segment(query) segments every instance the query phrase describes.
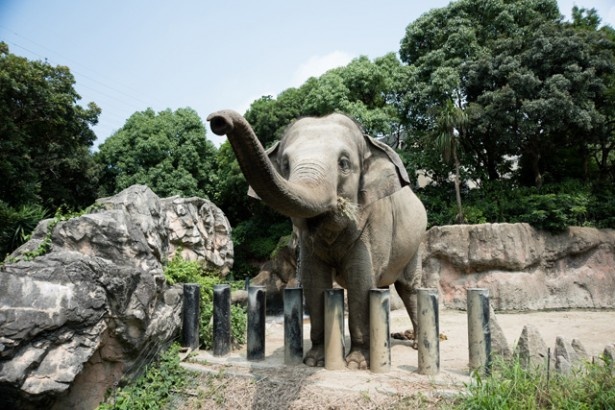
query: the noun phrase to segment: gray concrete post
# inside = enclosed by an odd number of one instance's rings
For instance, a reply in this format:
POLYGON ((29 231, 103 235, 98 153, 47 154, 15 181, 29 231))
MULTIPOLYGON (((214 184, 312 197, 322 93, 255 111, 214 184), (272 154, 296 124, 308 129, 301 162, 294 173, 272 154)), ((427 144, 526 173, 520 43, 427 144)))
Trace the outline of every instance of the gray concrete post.
POLYGON ((346 367, 345 356, 345 349, 344 330, 345 326, 344 319, 344 289, 329 289, 324 291, 324 305, 325 315, 324 319, 325 325, 325 368, 329 370, 338 370, 346 367))
POLYGON ((231 294, 230 285, 226 284, 214 285, 213 296, 213 356, 223 356, 229 353, 231 349, 231 294))
POLYGON ((438 290, 434 288, 421 288, 417 290, 417 311, 418 333, 415 337, 418 344, 418 373, 425 375, 435 375, 439 373, 440 367, 439 320, 438 290))
POLYGON ((477 371, 482 374, 489 374, 491 362, 491 338, 489 322, 489 293, 488 289, 478 288, 472 288, 467 290, 467 306, 468 328, 469 356, 469 366, 472 371, 477 371))
POLYGON ((391 361, 390 322, 390 293, 389 289, 379 289, 375 288, 370 290, 370 364, 370 371, 377 373, 382 373, 390 371, 391 361))
POLYGON ((293 365, 302 363, 303 357, 303 289, 299 287, 295 288, 285 288, 283 292, 284 316, 284 362, 288 365, 293 365))
POLYGON ((266 291, 264 286, 250 286, 248 290, 248 306, 247 329, 247 360, 254 361, 263 360, 265 356, 265 335, 266 313, 266 291))
POLYGON ((198 350, 200 345, 199 336, 200 310, 200 288, 198 284, 190 283, 183 284, 182 328, 182 346, 187 347, 193 350, 198 350))

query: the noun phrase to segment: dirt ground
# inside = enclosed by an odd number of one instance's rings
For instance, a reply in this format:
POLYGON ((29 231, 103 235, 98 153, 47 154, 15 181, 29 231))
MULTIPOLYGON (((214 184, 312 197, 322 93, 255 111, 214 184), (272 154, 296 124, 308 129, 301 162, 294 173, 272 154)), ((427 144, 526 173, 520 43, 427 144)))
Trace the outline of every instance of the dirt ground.
MULTIPOLYGON (((386 373, 374 373, 364 370, 345 370, 334 371, 300 365, 287 367, 284 363, 283 322, 282 317, 268 317, 266 330, 265 360, 254 362, 247 361, 245 347, 224 357, 214 357, 210 351, 201 351, 192 355, 183 365, 199 374, 196 387, 176 403, 172 408, 185 409, 215 408, 228 409, 371 409, 438 408, 469 384, 467 318, 465 312, 441 309, 439 327, 444 340, 440 340, 440 373, 435 376, 418 375, 418 355, 408 341, 391 339, 391 370, 386 373)), ((495 316, 512 350, 526 323, 538 328, 547 346, 554 347, 556 337, 561 336, 569 340, 579 339, 590 355, 600 355, 608 343, 615 343, 615 311, 552 311, 550 312, 500 313, 495 316)), ((412 327, 404 310, 391 311, 391 331, 399 333, 412 327)), ((304 350, 310 349, 308 320, 304 326, 304 350)))

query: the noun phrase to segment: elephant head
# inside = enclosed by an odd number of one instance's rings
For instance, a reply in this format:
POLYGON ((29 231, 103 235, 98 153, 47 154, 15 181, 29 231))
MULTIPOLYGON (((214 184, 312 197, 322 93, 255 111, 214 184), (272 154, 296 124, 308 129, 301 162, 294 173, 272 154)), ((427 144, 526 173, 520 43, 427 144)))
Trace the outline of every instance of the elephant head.
POLYGON ((240 167, 250 186, 250 196, 259 197, 268 205, 282 214, 294 218, 310 218, 329 213, 341 213, 355 217, 357 210, 393 193, 409 183, 408 174, 396 153, 388 146, 364 134, 358 124, 345 115, 333 114, 320 118, 301 118, 289 126, 280 142, 265 151, 249 124, 240 114, 229 110, 223 110, 209 115, 207 119, 213 132, 219 135, 227 135, 238 160, 240 167))

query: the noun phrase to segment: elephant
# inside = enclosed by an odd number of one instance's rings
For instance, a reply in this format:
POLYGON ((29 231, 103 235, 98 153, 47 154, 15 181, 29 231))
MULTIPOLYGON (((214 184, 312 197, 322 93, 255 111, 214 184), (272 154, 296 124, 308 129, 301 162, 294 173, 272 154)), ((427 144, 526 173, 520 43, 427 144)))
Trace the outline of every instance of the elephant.
POLYGON ((304 290, 305 304, 310 317, 312 348, 304 355, 304 363, 309 366, 324 366, 324 290, 332 288, 334 280, 347 291, 348 324, 351 338, 350 349, 346 356, 347 368, 369 369, 369 291, 373 288, 387 288, 393 283, 408 311, 416 336, 417 332, 416 292, 421 280, 418 250, 426 231, 427 217, 423 204, 411 189, 409 177, 400 157, 387 145, 366 135, 359 124, 345 114, 335 113, 322 117, 303 117, 289 125, 280 141, 266 152, 249 124, 240 114, 231 110, 222 110, 209 115, 207 119, 213 132, 218 135, 226 134, 243 173, 250 186, 248 194, 261 200, 276 211, 290 218, 299 238, 300 262, 297 275, 304 290))

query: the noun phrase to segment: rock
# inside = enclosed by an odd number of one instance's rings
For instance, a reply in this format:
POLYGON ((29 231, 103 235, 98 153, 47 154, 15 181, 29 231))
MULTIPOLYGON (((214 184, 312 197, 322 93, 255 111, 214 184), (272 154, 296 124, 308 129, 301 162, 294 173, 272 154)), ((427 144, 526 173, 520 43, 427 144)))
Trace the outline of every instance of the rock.
POLYGON ((196 197, 188 198, 173 197, 160 200, 166 215, 169 232, 169 253, 173 255, 180 250, 183 259, 206 261, 211 268, 218 272, 220 276, 225 276, 229 273, 233 263, 234 252, 231 237, 231 227, 223 212, 208 200, 196 197))
POLYGON ((573 227, 562 233, 556 234, 535 230, 529 224, 483 224, 479 225, 458 225, 433 227, 427 233, 424 245, 423 262, 423 283, 438 286, 445 308, 464 309, 466 304, 466 289, 476 287, 489 289, 491 302, 497 311, 514 310, 518 311, 531 310, 576 308, 615 308, 615 230, 573 227))
POLYGON ((526 325, 523 329, 514 351, 514 356, 518 358, 521 366, 525 369, 533 369, 539 367, 545 367, 548 353, 548 349, 537 328, 532 325, 526 325))
POLYGON ((578 355, 577 350, 573 348, 572 344, 559 335, 556 339, 554 354, 555 358, 555 369, 561 373, 565 374, 569 373, 574 366, 578 364, 580 360, 580 356, 578 355))
POLYGON ((580 340, 576 339, 573 339, 571 345, 580 360, 587 360, 591 357, 590 356, 585 348, 582 344, 580 340))
MULTIPOLYGON (((422 287, 438 288, 442 305, 446 308, 464 310, 466 305, 466 292, 468 288, 489 288, 491 302, 497 311, 516 311, 579 308, 615 308, 615 242, 615 230, 573 227, 562 233, 554 234, 537 230, 526 224, 505 224, 494 224, 437 226, 429 230, 420 249, 422 257, 422 287)), ((276 255, 261 267, 261 273, 252 281, 266 286, 270 295, 278 295, 288 282, 294 280, 296 267, 294 244, 276 255)), ((392 309, 404 307, 392 288, 392 309)))
POLYGON ((573 368, 573 367, 569 360, 564 357, 565 356, 556 355, 555 362, 555 370, 562 374, 570 374, 573 368))
POLYGON ((512 357, 512 353, 503 331, 497 320, 495 312, 492 306, 490 305, 489 323, 491 340, 491 352, 495 355, 507 359, 512 357))
POLYGON ((115 196, 98 200, 94 212, 55 224, 50 220, 42 221, 34 232, 31 240, 12 254, 0 273, 0 394, 3 408, 12 409, 48 408, 96 408, 108 388, 137 376, 153 358, 178 335, 181 324, 182 287, 168 287, 163 276, 163 266, 178 248, 187 249, 199 258, 215 256, 207 262, 223 271, 232 263, 232 246, 222 238, 225 218, 208 201, 191 198, 183 202, 176 198, 161 200, 146 186, 133 186, 115 196), (49 252, 29 260, 25 256, 44 242, 50 229, 51 248, 49 252), (211 221, 200 226, 199 217, 213 214, 211 221), (207 237, 212 232, 221 236, 207 237))
POLYGON ((603 356, 605 360, 610 366, 615 367, 615 344, 611 344, 606 346, 603 352, 603 356))

